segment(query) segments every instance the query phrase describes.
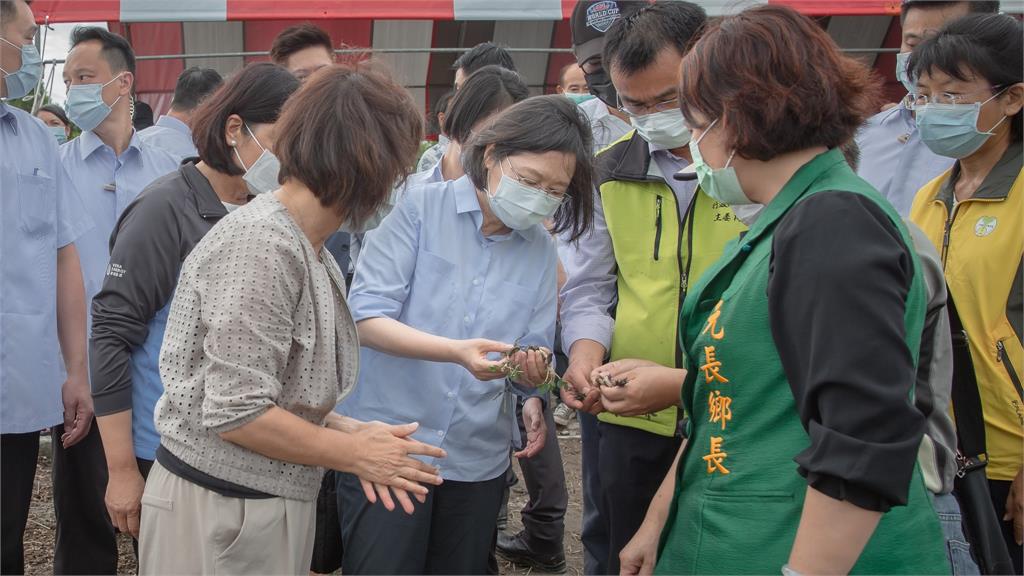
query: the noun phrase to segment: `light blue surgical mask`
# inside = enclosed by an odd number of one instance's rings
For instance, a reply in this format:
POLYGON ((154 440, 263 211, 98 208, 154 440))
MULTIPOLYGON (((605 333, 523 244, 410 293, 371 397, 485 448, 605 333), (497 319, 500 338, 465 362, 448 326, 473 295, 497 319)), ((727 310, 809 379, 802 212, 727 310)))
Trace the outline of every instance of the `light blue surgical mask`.
POLYGON ((21 64, 18 70, 10 72, 0 68, 7 91, 6 99, 18 99, 27 95, 38 85, 42 72, 42 59, 35 45, 31 43, 19 46, 1 37, 1 41, 21 51, 21 64))
POLYGON ((121 96, 108 106, 103 99, 102 90, 108 85, 118 80, 124 73, 122 72, 106 83, 95 83, 70 86, 67 93, 66 110, 69 119, 83 131, 91 131, 98 127, 110 114, 113 106, 120 100, 121 96))
POLYGON ((237 149, 233 145, 232 149, 245 172, 243 179, 252 195, 257 195, 273 191, 279 187, 278 179, 280 168, 280 164, 276 156, 261 144, 247 124, 243 124, 262 152, 258 159, 250 166, 246 167, 237 149))
POLYGON ((502 174, 501 179, 493 195, 485 190, 491 208, 495 215, 508 227, 515 230, 525 230, 542 223, 553 216, 562 202, 562 198, 555 197, 540 189, 525 185, 517 180, 506 175, 502 166, 502 174))
POLYGON ((705 163, 699 148, 699 142, 708 134, 718 121, 717 119, 711 123, 698 140, 689 142, 689 147, 701 190, 714 200, 732 206, 738 206, 754 204, 744 193, 740 184, 734 168, 729 165, 735 155, 735 150, 731 153, 724 167, 719 169, 712 168, 705 163))
POLYGON ((577 105, 595 98, 593 94, 585 93, 581 94, 564 92, 563 95, 577 105))
POLYGON ((644 140, 661 148, 671 150, 687 145, 691 139, 691 134, 685 123, 681 110, 677 108, 640 116, 633 116, 629 119, 632 125, 644 140))
POLYGON ((57 141, 59 145, 65 143, 67 140, 67 135, 65 127, 61 126, 48 126, 49 131, 50 131, 57 141))
POLYGON ((908 93, 916 93, 916 85, 910 78, 907 66, 911 52, 901 52, 896 55, 896 76, 908 93))
POLYGON ((956 159, 960 159, 970 156, 982 146, 1007 117, 1005 115, 987 131, 983 132, 976 129, 981 107, 1001 94, 1001 90, 986 101, 967 104, 938 104, 929 102, 915 107, 915 121, 922 140, 930 150, 936 154, 956 159))

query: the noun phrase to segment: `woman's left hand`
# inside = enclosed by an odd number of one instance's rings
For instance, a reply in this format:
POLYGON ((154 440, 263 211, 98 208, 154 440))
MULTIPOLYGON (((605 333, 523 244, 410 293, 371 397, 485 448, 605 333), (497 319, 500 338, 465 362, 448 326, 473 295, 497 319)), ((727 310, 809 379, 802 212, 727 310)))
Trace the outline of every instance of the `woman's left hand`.
POLYGON ((542 386, 546 383, 548 376, 549 359, 551 358, 551 352, 544 348, 543 351, 534 350, 518 352, 511 357, 510 361, 521 369, 521 375, 516 380, 517 383, 529 386, 536 388, 542 386))
POLYGON ((539 397, 531 397, 525 401, 522 410, 522 416, 524 427, 526 431, 526 444, 523 450, 513 453, 516 458, 531 458, 540 452, 545 445, 547 428, 543 411, 543 405, 539 397))

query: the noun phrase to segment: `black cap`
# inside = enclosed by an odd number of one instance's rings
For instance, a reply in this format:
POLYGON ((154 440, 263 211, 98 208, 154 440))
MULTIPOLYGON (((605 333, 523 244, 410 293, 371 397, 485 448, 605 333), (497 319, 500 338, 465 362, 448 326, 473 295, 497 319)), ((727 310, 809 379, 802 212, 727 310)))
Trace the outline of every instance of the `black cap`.
POLYGON ((580 0, 575 7, 570 20, 573 47, 577 62, 581 64, 601 55, 604 44, 603 39, 605 34, 615 21, 621 17, 629 15, 650 2, 643 0, 580 0))

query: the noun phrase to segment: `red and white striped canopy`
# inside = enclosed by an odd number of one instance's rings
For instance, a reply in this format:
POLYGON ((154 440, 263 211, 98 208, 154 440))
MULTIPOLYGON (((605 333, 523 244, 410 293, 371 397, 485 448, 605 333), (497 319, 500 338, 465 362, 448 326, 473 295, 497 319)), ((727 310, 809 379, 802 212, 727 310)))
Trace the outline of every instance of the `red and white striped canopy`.
MULTIPOLYGON (((36 0, 32 6, 38 22, 120 21, 124 22, 271 20, 375 19, 427 20, 561 20, 569 17, 577 0, 172 0, 36 0)), ((899 13, 900 0, 696 0, 711 14, 729 13, 760 3, 786 4, 810 15, 890 15, 899 13)))

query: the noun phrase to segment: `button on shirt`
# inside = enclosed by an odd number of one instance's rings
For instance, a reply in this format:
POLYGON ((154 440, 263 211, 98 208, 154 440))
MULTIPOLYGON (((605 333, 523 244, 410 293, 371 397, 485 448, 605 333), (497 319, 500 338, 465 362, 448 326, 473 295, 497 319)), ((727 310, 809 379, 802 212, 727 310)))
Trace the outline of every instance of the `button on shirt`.
POLYGON ((187 124, 174 117, 163 115, 154 125, 139 132, 139 136, 145 144, 164 151, 176 158, 179 162, 184 159, 199 156, 194 144, 191 130, 187 124))
POLYGON ((857 174, 867 181, 888 199, 902 217, 908 217, 913 200, 918 190, 951 167, 955 160, 934 153, 921 141, 912 112, 902 104, 872 116, 860 130, 856 137, 861 156, 857 174))
MULTIPOLYGON (((599 342, 606 350, 610 349, 614 325, 610 310, 615 301, 617 290, 616 261, 613 245, 607 226, 599 193, 595 191, 593 230, 579 239, 577 246, 560 241, 559 253, 568 278, 561 292, 561 331, 563 350, 570 351, 573 343, 580 339, 589 339, 599 342)), ((677 171, 687 166, 689 162, 676 156, 667 150, 652 150, 648 177, 663 180, 673 191, 681 214, 687 209, 696 189, 696 181, 678 181, 671 177, 677 171)))
POLYGON ((92 227, 92 222, 61 164, 55 139, 39 120, 0 101, 0 247, 0 433, 29 433, 60 423, 63 418, 61 388, 64 378, 57 332, 56 304, 57 251, 73 242, 92 227))
MULTIPOLYGON (((540 226, 499 236, 484 237, 480 231, 483 216, 473 183, 465 176, 457 180, 410 188, 379 227, 367 234, 363 254, 359 262, 349 301, 355 321, 384 316, 430 334, 453 339, 483 338, 524 345, 553 346, 556 316, 556 250, 550 235, 540 226)), ((415 439, 447 450, 448 458, 437 462, 445 479, 474 482, 493 479, 506 471, 515 412, 506 380, 479 381, 460 365, 396 357, 365 347, 361 349, 361 379, 350 397, 338 407, 341 413, 360 420, 378 420, 388 423, 420 422, 415 439)), ((536 390, 515 388, 521 395, 536 395, 536 390)))
POLYGON ((95 224, 94 228, 75 241, 81 259, 86 295, 87 307, 91 308, 92 299, 101 289, 109 259, 109 240, 120 215, 142 190, 159 177, 176 170, 179 162, 168 153, 154 148, 143 143, 137 133, 133 135, 128 147, 119 157, 90 130, 60 147, 60 153, 65 169, 72 179, 89 215, 95 224))

